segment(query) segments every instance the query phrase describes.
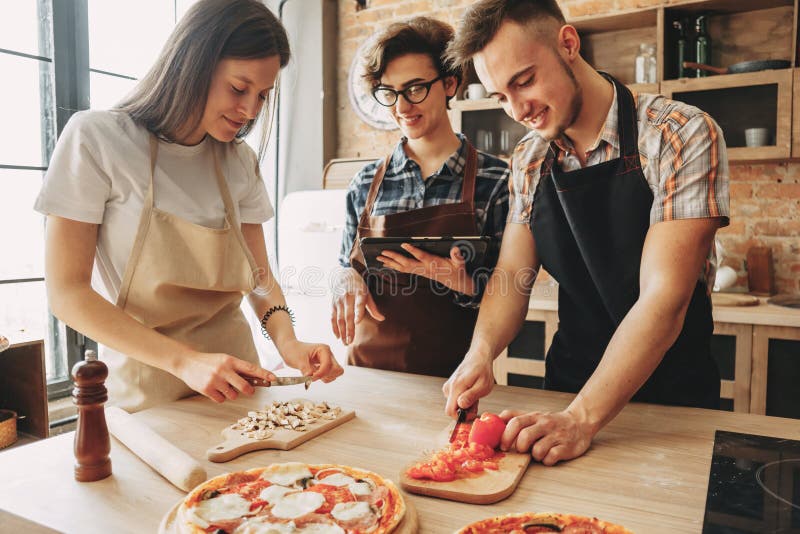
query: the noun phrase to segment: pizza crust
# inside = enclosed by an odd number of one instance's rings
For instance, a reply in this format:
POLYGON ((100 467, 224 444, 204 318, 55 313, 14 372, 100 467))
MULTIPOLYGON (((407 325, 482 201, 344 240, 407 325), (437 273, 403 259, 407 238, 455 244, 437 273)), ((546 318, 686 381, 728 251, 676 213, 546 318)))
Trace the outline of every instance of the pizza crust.
MULTIPOLYGON (((472 523, 458 530, 456 534, 500 534, 517 533, 524 534, 525 531, 520 528, 523 524, 535 523, 546 525, 555 525, 562 529, 562 532, 569 532, 569 526, 588 525, 595 528, 598 534, 633 534, 624 527, 594 518, 579 516, 571 514, 547 513, 513 513, 489 518, 472 523), (514 530, 515 526, 519 530, 514 530)), ((579 530, 583 532, 592 532, 588 530, 579 530)))

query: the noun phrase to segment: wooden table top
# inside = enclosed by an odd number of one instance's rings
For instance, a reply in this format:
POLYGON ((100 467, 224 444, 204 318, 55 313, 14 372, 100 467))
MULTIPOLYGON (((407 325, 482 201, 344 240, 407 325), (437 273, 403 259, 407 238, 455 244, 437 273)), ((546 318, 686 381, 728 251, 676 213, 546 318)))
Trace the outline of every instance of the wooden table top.
MULTIPOLYGON (((134 416, 202 462, 209 476, 278 462, 339 463, 369 469, 397 482, 400 469, 426 451, 439 447, 443 429, 452 423, 444 416, 440 378, 347 367, 343 377, 329 385, 315 383, 307 393, 299 386, 259 390, 253 398, 218 405, 198 396, 141 412, 134 416), (357 418, 290 451, 256 451, 220 465, 205 461, 205 450, 221 441, 220 431, 252 408, 258 408, 268 401, 294 398, 325 400, 355 410, 357 418)), ((519 511, 547 511, 596 516, 641 533, 701 531, 715 429, 800 439, 800 427, 789 419, 696 409, 631 404, 597 436, 592 447, 584 457, 549 468, 532 463, 517 489, 508 499, 492 505, 472 505, 413 495, 408 496, 418 510, 422 533, 445 533, 483 517, 519 511)), ((113 476, 99 482, 79 483, 73 479, 73 434, 66 434, 0 453, 0 508, 23 519, 65 532, 155 532, 162 517, 184 494, 144 464, 116 440, 112 440, 113 476)), ((481 404, 481 410, 498 411, 505 407, 556 411, 568 405, 571 395, 499 385, 481 404)))

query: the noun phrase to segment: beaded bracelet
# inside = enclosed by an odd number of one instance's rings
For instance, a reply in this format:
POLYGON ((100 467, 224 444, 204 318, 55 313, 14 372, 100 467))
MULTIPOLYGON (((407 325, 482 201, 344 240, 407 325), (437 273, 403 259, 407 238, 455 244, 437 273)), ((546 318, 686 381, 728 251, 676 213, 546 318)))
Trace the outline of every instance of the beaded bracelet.
POLYGON ((260 323, 262 333, 267 340, 271 339, 268 332, 266 328, 266 324, 272 314, 278 311, 283 311, 289 314, 293 326, 295 323, 295 318, 293 313, 288 306, 284 305, 278 305, 269 308, 262 318, 260 323))

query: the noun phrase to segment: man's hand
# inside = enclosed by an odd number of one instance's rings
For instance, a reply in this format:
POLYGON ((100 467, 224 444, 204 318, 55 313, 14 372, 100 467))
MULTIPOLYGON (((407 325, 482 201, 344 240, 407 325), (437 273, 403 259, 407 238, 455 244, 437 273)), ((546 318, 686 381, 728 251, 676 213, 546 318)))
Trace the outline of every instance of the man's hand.
POLYGON ((450 251, 450 257, 444 257, 426 252, 405 242, 401 247, 414 257, 410 258, 400 253, 388 250, 383 251, 377 258, 384 266, 400 272, 422 276, 436 281, 454 291, 471 296, 476 294, 475 284, 466 269, 466 260, 461 253, 458 247, 453 247, 450 251))
POLYGON ((361 321, 367 311, 375 320, 382 321, 386 318, 378 309, 372 297, 366 284, 360 274, 352 268, 348 268, 341 271, 336 282, 333 293, 331 324, 334 335, 346 345, 352 343, 355 331, 355 325, 361 321))
POLYGON ((582 455, 589 449, 595 430, 576 413, 568 409, 563 411, 550 413, 536 412, 525 413, 521 411, 505 410, 499 415, 507 424, 501 440, 501 449, 505 451, 511 450, 522 453, 529 452, 534 459, 547 466, 552 466, 559 461, 572 459, 582 455))
POLYGON ((469 352, 462 362, 443 386, 442 390, 447 399, 445 410, 448 416, 456 418, 458 408, 469 409, 468 418, 475 415, 478 409, 478 400, 491 392, 494 384, 493 365, 493 359, 489 356, 480 355, 474 352, 469 352))

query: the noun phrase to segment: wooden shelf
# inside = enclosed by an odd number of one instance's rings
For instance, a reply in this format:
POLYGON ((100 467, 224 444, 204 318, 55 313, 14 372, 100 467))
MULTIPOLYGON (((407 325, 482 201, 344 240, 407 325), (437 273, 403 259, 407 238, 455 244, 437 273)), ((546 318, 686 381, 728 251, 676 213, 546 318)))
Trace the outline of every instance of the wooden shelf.
POLYGON ((759 86, 775 85, 774 117, 764 117, 760 111, 767 102, 748 102, 748 98, 743 98, 736 116, 714 116, 714 110, 702 105, 698 107, 710 113, 723 128, 728 142, 728 161, 744 161, 786 159, 791 156, 792 77, 793 73, 792 68, 751 73, 711 76, 704 78, 685 78, 663 81, 661 85, 661 91, 665 96, 693 104, 695 99, 702 99, 705 92, 740 88, 744 91, 750 91, 759 86), (744 120, 756 125, 758 120, 769 122, 774 131, 774 145, 759 147, 749 147, 732 145, 731 141, 743 136, 742 130, 748 125, 744 120))
POLYGON ((793 0, 758 0, 758 6, 754 8, 754 2, 751 0, 673 0, 668 7, 685 11, 694 12, 701 12, 712 11, 716 13, 737 13, 777 7, 794 6, 793 0))
POLYGON ((580 33, 585 35, 589 34, 634 29, 651 26, 656 26, 657 20, 658 9, 649 8, 651 9, 643 9, 627 11, 607 15, 580 17, 566 21, 575 27, 580 33))
POLYGON ((647 94, 660 94, 660 84, 656 83, 650 84, 634 84, 627 84, 626 87, 632 92, 638 94, 646 93, 647 94))
MULTIPOLYGON (((713 41, 711 64, 729 65, 748 60, 789 59, 799 67, 798 26, 799 0, 664 0, 660 4, 646 8, 569 19, 582 36, 582 55, 596 68, 608 72, 627 85, 635 93, 660 94, 690 103, 710 113, 722 127, 727 142, 729 162, 784 160, 800 157, 800 69, 785 69, 694 78, 672 79, 676 73, 675 36, 672 21, 702 13, 709 13, 709 31, 713 41), (640 43, 656 43, 658 84, 634 84, 634 62, 640 43), (761 147, 745 147, 744 130, 749 127, 767 127, 773 132, 773 145, 761 147)), ((494 128, 493 124, 499 119, 487 111, 503 109, 495 99, 452 101, 451 121, 455 129, 494 128), (463 116, 464 111, 477 114, 463 116)), ((472 81, 478 80, 471 70, 472 81)))
MULTIPOLYGON (((477 111, 494 110, 503 110, 501 105, 495 98, 486 98, 474 100, 467 99, 451 101, 451 112, 477 111)), ((652 84, 625 84, 632 92, 641 93, 658 94, 659 90, 659 83, 652 84)))
POLYGON ((792 158, 800 158, 800 68, 794 69, 794 70, 793 92, 792 133, 793 146, 792 144, 792 158))
POLYGON ((470 99, 460 100, 455 100, 451 101, 451 107, 453 110, 466 111, 489 110, 494 109, 502 109, 501 105, 493 98, 485 98, 474 100, 470 99))
MULTIPOLYGON (((750 8, 725 11, 706 9, 702 3, 698 9, 686 9, 682 6, 671 6, 665 9, 665 17, 664 54, 661 58, 665 65, 663 79, 676 79, 678 74, 677 55, 677 31, 671 28, 675 20, 692 19, 701 13, 708 13, 708 31, 712 42, 710 64, 723 67, 746 61, 761 60, 784 60, 793 61, 795 54, 795 10, 792 5, 778 2, 760 3, 755 7, 751 1, 750 8)), ((735 8, 744 8, 744 2, 737 2, 735 8)))

